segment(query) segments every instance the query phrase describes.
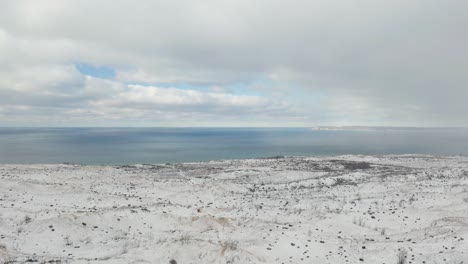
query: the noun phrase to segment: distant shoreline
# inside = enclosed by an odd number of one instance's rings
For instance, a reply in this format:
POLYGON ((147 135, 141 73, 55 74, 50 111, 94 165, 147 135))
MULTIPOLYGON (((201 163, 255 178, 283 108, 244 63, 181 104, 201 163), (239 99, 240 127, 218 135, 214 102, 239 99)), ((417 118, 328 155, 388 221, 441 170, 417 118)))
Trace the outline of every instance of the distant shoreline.
POLYGON ((318 127, 314 127, 311 129, 320 130, 369 130, 378 131, 383 130, 381 131, 403 130, 464 130, 468 129, 468 127, 413 127, 409 126, 409 127, 387 126, 316 126, 318 127))
POLYGON ((17 128, 30 129, 107 129, 136 129, 140 128, 157 129, 443 129, 468 129, 468 127, 444 126, 342 126, 336 125, 338 126, 284 126, 286 127, 278 126, 194 126, 126 126, 0 126, 0 129, 13 129, 17 128))
POLYGON ((154 163, 132 163, 124 164, 126 163, 106 164, 98 164, 90 163, 92 164, 70 162, 52 163, 0 163, 0 166, 63 166, 61 165, 67 166, 98 167, 114 167, 137 166, 147 166, 170 165, 199 164, 207 164, 221 162, 238 162, 262 160, 276 160, 299 159, 341 159, 374 157, 383 158, 431 158, 435 159, 454 158, 463 158, 468 157, 468 155, 444 155, 422 154, 416 154, 409 153, 405 154, 387 154, 377 155, 355 154, 329 155, 320 155, 298 156, 286 156, 280 155, 268 157, 239 158, 237 159, 218 159, 199 161, 170 162, 154 163))

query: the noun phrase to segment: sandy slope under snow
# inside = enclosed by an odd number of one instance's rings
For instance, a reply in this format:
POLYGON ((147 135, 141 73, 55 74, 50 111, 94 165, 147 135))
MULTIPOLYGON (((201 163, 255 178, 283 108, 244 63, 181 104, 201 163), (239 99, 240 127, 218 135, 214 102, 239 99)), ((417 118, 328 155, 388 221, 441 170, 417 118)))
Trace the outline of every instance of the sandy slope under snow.
POLYGON ((49 263, 207 263, 396 263, 399 255, 407 263, 468 263, 468 157, 439 157, 406 155, 377 157, 357 156, 239 160, 216 162, 156 165, 121 166, 37 165, 0 165, 0 263, 44 262, 49 263))

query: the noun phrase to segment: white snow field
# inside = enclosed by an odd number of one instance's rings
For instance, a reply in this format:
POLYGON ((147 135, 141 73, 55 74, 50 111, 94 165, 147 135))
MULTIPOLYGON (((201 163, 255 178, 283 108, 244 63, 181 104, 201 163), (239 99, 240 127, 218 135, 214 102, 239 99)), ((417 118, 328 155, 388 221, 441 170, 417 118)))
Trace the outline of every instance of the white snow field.
POLYGON ((169 263, 173 264, 204 263, 369 263, 373 264, 422 263, 453 264, 468 263, 468 157, 453 156, 449 157, 410 155, 389 156, 283 157, 259 159, 220 161, 197 163, 122 166, 42 165, 0 165, 0 263, 169 263))

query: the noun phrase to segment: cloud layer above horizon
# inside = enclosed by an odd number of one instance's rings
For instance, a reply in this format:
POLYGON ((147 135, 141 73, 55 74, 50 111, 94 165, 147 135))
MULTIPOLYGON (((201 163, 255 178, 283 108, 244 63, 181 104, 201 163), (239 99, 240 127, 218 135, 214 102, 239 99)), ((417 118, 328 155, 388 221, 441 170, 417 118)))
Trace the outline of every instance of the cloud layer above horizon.
POLYGON ((7 0, 0 3, 0 126, 289 126, 344 125, 421 126, 468 126, 468 33, 468 1, 402 0, 389 1, 369 0, 348 1, 340 0, 294 1, 271 0, 138 1, 106 0, 97 1, 85 0, 7 0))

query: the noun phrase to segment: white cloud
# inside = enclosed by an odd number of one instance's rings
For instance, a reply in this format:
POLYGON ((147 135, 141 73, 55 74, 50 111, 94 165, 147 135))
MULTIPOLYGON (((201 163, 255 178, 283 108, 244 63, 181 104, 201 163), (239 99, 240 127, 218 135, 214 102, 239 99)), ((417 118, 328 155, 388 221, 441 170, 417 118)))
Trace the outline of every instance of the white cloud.
POLYGON ((206 105, 224 107, 264 107, 269 101, 257 96, 241 96, 223 93, 209 93, 192 90, 185 90, 173 88, 161 88, 152 86, 130 85, 129 84, 128 89, 118 94, 108 101, 102 102, 105 104, 115 106, 130 104, 142 104, 156 107, 167 106, 191 106, 206 105))
MULTIPOLYGON (((368 0, 350 1, 339 0, 297 1, 287 2, 279 0, 201 1, 163 1, 19 0, 8 0, 0 2, 0 99, 3 109, 9 106, 8 121, 15 115, 15 107, 61 107, 60 113, 42 110, 30 110, 42 114, 65 120, 71 115, 87 120, 120 119, 126 119, 123 125, 132 123, 132 114, 141 118, 160 110, 175 119, 197 118, 208 119, 215 125, 234 113, 249 113, 244 123, 255 125, 273 112, 277 113, 276 125, 298 124, 303 126, 343 122, 362 125, 468 125, 465 115, 468 107, 464 99, 468 97, 468 54, 467 15, 468 2, 451 0, 381 1, 368 0), (109 81, 82 76, 74 68, 73 64, 78 62, 111 67, 116 69, 116 79, 109 81), (180 82, 208 89, 176 89, 180 82), (239 94, 225 87, 243 85, 243 94, 239 94), (128 86, 129 82, 151 84, 156 87, 128 86), (164 83, 175 88, 160 88, 157 83, 164 83), (268 79, 267 84, 258 84, 258 79, 268 79), (260 91, 262 96, 248 95, 260 91), (222 87, 209 92, 209 87, 222 87), (126 112, 116 110, 123 106, 126 112)), ((18 111, 18 115, 26 121, 28 113, 18 111)))
POLYGON ((225 121, 232 121, 241 122, 245 115, 253 114, 254 118, 262 118, 271 119, 273 114, 277 116, 291 114, 289 107, 284 102, 271 100, 260 96, 237 95, 220 91, 213 92, 209 91, 205 92, 195 90, 124 84, 118 81, 100 79, 79 74, 75 67, 69 66, 50 66, 42 68, 27 68, 22 70, 7 72, 3 72, 5 78, 0 78, 0 105, 0 121, 6 124, 30 124, 34 125, 43 124, 65 125, 69 124, 92 125, 107 123, 121 125, 142 122, 146 124, 160 124, 164 122, 171 121, 170 125, 180 125, 191 121, 195 126, 198 121, 208 122, 221 118, 225 121))

